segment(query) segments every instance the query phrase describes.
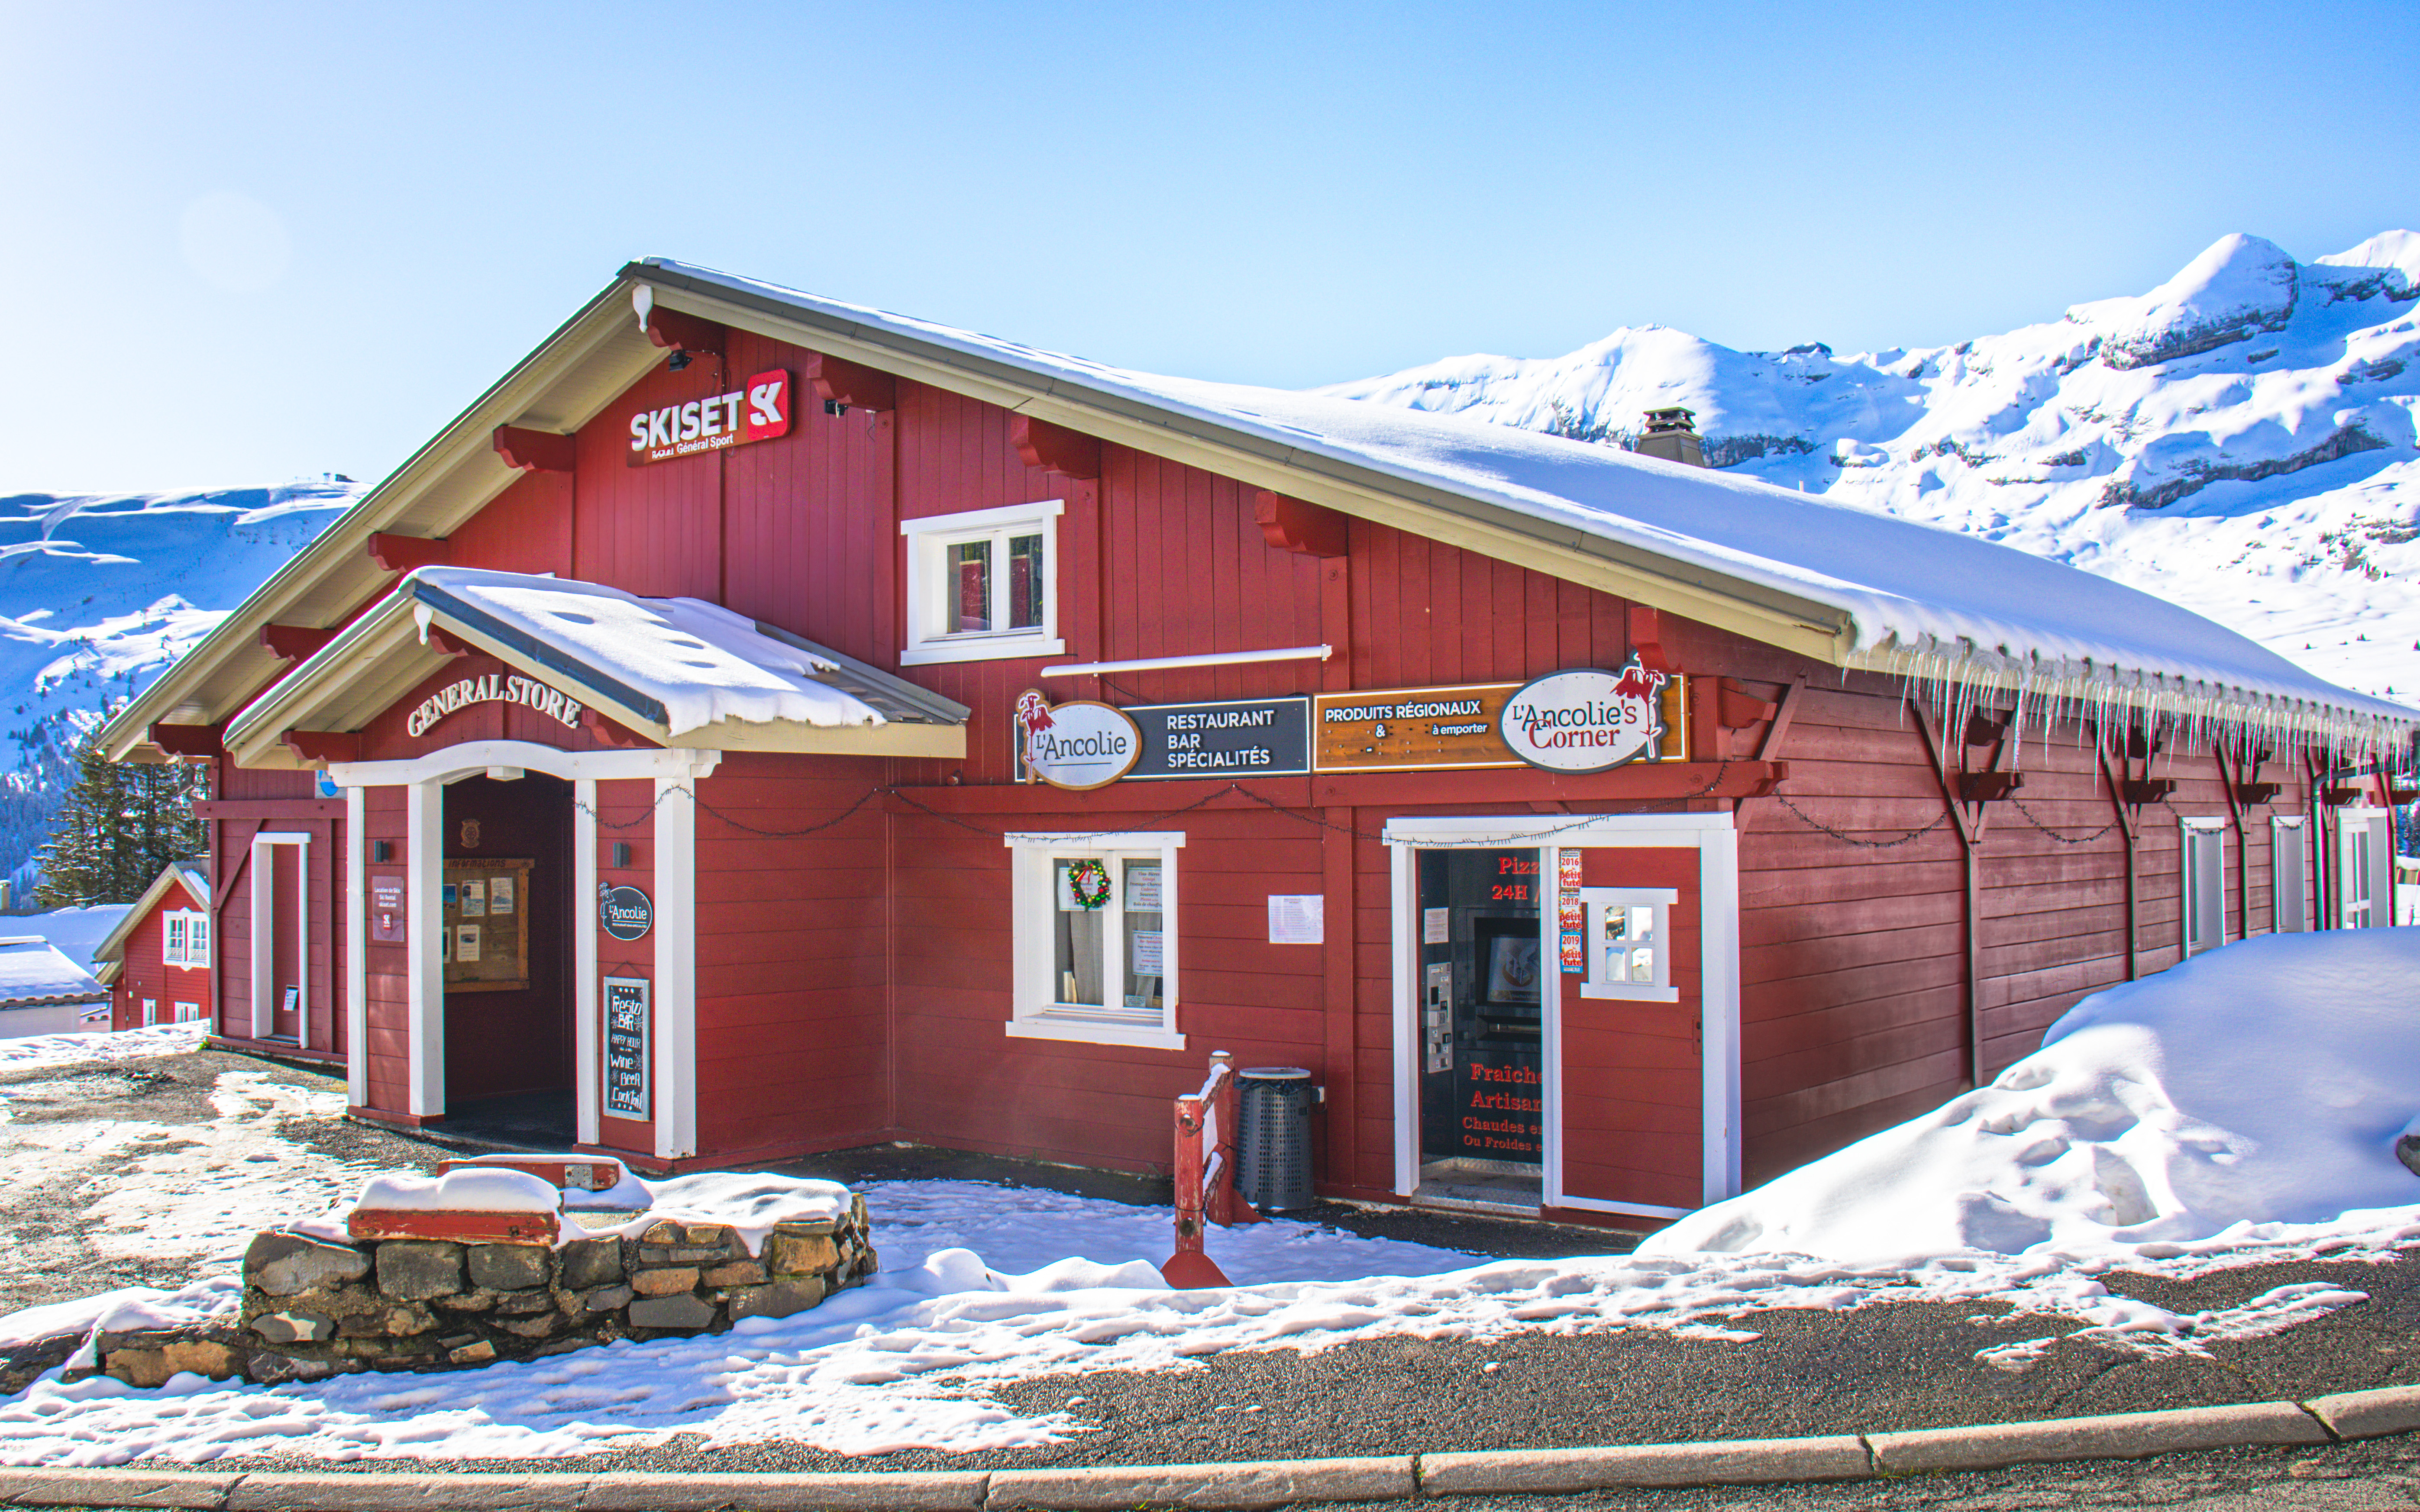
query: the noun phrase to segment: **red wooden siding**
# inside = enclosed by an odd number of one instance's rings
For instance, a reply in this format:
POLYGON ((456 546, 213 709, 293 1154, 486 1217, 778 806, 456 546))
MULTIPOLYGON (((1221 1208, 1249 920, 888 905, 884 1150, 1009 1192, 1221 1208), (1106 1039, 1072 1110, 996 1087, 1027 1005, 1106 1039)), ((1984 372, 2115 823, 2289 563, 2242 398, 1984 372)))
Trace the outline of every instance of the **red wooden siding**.
POLYGON ((1702 1194, 1701 911, 1698 850, 1591 848, 1582 851, 1582 887, 1670 888, 1677 892, 1661 943, 1680 999, 1672 1004, 1584 997, 1578 989, 1584 978, 1555 973, 1561 995, 1563 1186, 1572 1196, 1674 1208, 1698 1207, 1702 1194))
MULTIPOLYGON (((653 780, 615 779, 597 782, 597 872, 600 887, 634 886, 657 897, 655 833, 656 793, 653 780), (629 864, 618 867, 612 863, 616 841, 629 845, 629 864)), ((659 991, 651 988, 648 1046, 648 1118, 635 1119, 605 1115, 603 999, 601 986, 597 996, 596 1034, 599 1064, 579 1071, 590 1078, 600 1113, 600 1144, 609 1149, 643 1153, 654 1151, 655 1110, 665 1093, 653 1058, 659 1041, 662 1010, 659 991)), ((655 983, 657 933, 652 930, 639 941, 621 941, 599 930, 597 940, 599 978, 635 978, 655 983)))
POLYGON ((397 786, 378 786, 365 790, 363 827, 365 851, 365 887, 373 888, 382 879, 393 879, 406 893, 405 943, 365 942, 367 1107, 394 1114, 409 1113, 409 950, 422 930, 435 926, 434 921, 416 917, 420 905, 409 897, 408 790, 397 786), (375 859, 375 844, 383 841, 392 848, 389 860, 375 859))

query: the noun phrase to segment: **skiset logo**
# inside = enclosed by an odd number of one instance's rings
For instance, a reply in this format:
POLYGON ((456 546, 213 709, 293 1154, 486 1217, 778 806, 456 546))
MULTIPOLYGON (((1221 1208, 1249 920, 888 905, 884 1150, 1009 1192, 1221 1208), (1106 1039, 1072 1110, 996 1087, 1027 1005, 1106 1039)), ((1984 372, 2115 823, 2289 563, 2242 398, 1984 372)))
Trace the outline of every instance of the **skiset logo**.
POLYGON ((752 376, 743 386, 731 392, 633 414, 629 423, 631 465, 642 465, 786 436, 792 424, 794 384, 788 370, 771 370, 752 376))

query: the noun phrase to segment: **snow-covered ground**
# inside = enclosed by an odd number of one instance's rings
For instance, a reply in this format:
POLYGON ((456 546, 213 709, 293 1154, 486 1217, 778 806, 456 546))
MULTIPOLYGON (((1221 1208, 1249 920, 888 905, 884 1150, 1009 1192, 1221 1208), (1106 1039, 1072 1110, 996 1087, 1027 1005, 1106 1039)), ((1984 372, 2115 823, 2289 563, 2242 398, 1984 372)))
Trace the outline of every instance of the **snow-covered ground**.
MULTIPOLYGON (((1183 1293, 1158 1284, 1171 1214, 1059 1194, 968 1182, 880 1183, 864 1189, 884 1266, 874 1283, 789 1319, 748 1319, 728 1335, 630 1344, 453 1374, 354 1377, 266 1389, 180 1378, 157 1391, 46 1379, 0 1407, 0 1463, 95 1464, 266 1453, 328 1458, 554 1458, 699 1434, 709 1446, 789 1439, 845 1453, 1028 1447, 1085 1430, 1079 1400, 1062 1412, 1022 1412, 996 1399, 995 1388, 1041 1376, 1100 1370, 1171 1370, 1226 1349, 1316 1349, 1388 1335, 1467 1339, 1637 1328, 1745 1340, 1772 1308, 1849 1309, 1907 1300, 2009 1305, 2005 1337, 1978 1357, 2009 1371, 2028 1369, 2067 1328, 2105 1348, 2151 1356, 2205 1353, 2212 1341, 2269 1335, 2364 1299, 2354 1286, 2292 1282, 2225 1309, 2183 1315, 2111 1292, 2100 1279, 2118 1270, 2183 1277, 2278 1260, 2387 1260, 2420 1240, 2420 1181, 2393 1157, 2394 1139, 2420 1112, 2420 1045, 2405 1042, 2420 981, 2420 932, 2379 931, 2256 939, 2086 1000, 1993 1086, 1673 1227, 1635 1255, 1471 1264, 1469 1256, 1282 1223, 1211 1233, 1208 1248, 1237 1286, 1183 1293)), ((131 1319, 208 1315, 235 1305, 233 1281, 204 1279, 178 1297, 146 1291, 0 1320, 0 1336, 85 1325, 109 1308, 131 1319)), ((239 1215, 118 1191, 127 1243, 182 1242, 196 1256, 225 1245, 176 1236, 240 1229, 239 1215)), ((250 1118, 240 1087, 227 1089, 230 1122, 250 1118)))
MULTIPOLYGON (((196 1022, 126 1030, 34 1036, 0 1041, 0 1072, 39 1068, 187 1053, 198 1048, 209 1026, 196 1022)), ((20 1088, 0 1088, 0 1122, 7 1122, 8 1097, 20 1088)))
POLYGON ((1461 357, 1318 391, 1614 443, 1635 437, 1649 408, 1690 407, 1715 464, 1855 507, 1947 527, 2074 564, 2181 604, 2348 687, 2408 700, 2420 687, 2420 235, 2397 230, 2304 264, 2257 237, 2226 237, 2149 294, 2077 304, 2054 320, 1950 347, 1839 355, 1814 342, 1781 352, 1737 352, 1667 327, 1625 328, 1562 358, 1461 357))

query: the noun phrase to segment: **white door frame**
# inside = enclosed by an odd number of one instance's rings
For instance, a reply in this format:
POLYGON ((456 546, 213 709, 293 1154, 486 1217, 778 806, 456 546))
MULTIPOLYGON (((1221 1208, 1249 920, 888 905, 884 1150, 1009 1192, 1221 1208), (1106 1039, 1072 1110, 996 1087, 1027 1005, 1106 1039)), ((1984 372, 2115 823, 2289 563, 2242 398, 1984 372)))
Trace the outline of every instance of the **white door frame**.
MULTIPOLYGON (((443 788, 493 769, 547 774, 573 784, 574 984, 577 1136, 592 1144, 597 1135, 596 994, 597 923, 595 783, 600 780, 650 779, 658 797, 654 871, 659 889, 655 1002, 658 1085, 667 1090, 654 1108, 656 1154, 669 1159, 696 1152, 695 834, 692 782, 713 773, 721 751, 685 748, 572 752, 531 742, 479 740, 406 760, 329 764, 328 776, 345 788, 407 787, 407 877, 410 940, 408 988, 409 1114, 434 1119, 445 1113, 443 980, 438 931, 429 925, 442 918, 443 788)), ((363 1031, 353 1036, 349 1051, 350 1079, 367 1097, 365 1000, 363 1031)), ((349 938, 366 940, 366 889, 350 889, 349 938)))
MULTIPOLYGON (((1737 830, 1729 811, 1588 816, 1497 815, 1389 819, 1383 831, 1392 868, 1392 975, 1396 1194, 1407 1199, 1418 1189, 1419 1158, 1418 950, 1419 933, 1416 850, 1539 847, 1541 960, 1557 961, 1556 909, 1544 892, 1559 875, 1557 851, 1563 848, 1694 848, 1699 855, 1702 1201, 1712 1203, 1737 1194, 1740 1182, 1740 1042, 1741 982, 1737 830)), ((1575 1196, 1564 1190, 1561 1125, 1562 1057, 1559 989, 1543 1014, 1543 1206, 1670 1218, 1689 1211, 1575 1196)))
POLYGON ((310 832, 263 831, 253 836, 251 856, 251 1036, 256 1040, 268 1039, 274 1033, 273 966, 274 918, 274 847, 288 846, 298 849, 295 900, 297 974, 299 981, 297 1045, 310 1047, 310 832))

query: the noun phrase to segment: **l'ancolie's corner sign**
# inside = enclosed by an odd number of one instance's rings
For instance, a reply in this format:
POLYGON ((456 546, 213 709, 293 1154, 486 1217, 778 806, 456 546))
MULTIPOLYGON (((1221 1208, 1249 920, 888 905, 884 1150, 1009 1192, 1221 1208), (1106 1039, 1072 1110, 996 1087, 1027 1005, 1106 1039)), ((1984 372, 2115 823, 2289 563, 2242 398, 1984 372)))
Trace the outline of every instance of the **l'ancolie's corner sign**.
POLYGON ((1560 772, 1582 773, 1604 771, 1642 758, 1655 760, 1664 733, 1661 691, 1668 678, 1665 672, 1647 671, 1636 656, 1618 674, 1591 668, 1561 670, 1524 685, 1505 703, 1498 720, 1499 733, 1515 755, 1533 765, 1560 772))
POLYGON ((794 384, 788 370, 770 370, 754 375, 737 390, 635 413, 629 421, 629 462, 633 467, 778 438, 789 433, 794 411, 794 384))

